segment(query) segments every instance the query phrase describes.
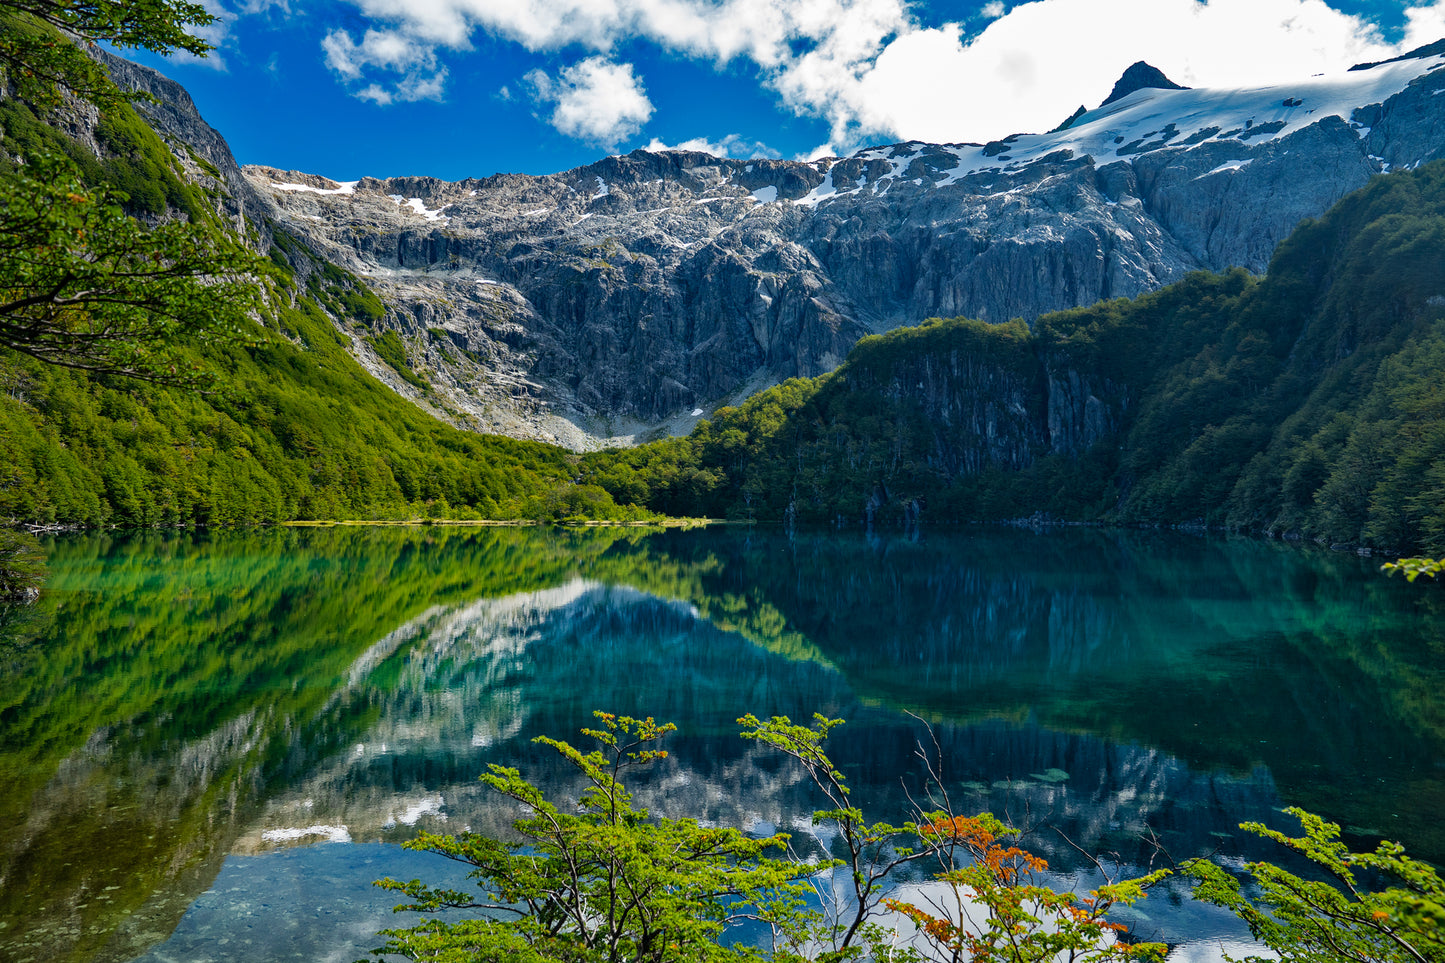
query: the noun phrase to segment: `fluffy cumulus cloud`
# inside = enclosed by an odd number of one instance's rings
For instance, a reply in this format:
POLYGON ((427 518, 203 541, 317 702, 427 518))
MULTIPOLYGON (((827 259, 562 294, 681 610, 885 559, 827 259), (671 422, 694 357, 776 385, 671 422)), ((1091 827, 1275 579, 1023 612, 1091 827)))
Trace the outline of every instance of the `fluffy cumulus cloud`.
POLYGON ((668 54, 752 71, 787 111, 826 120, 832 136, 820 150, 844 150, 868 139, 979 140, 1052 127, 1081 103, 1096 106, 1130 62, 1146 59, 1180 83, 1197 87, 1266 84, 1386 57, 1445 35, 1445 0, 1407 7, 1403 41, 1388 44, 1375 26, 1317 0, 1038 0, 1007 6, 1000 0, 984 3, 970 23, 923 24, 907 0, 347 0, 373 23, 358 42, 345 32, 332 32, 324 43, 328 60, 340 77, 356 83, 364 71, 400 75, 402 82, 445 79, 434 70, 436 50, 467 51, 479 30, 536 52, 580 48, 589 57, 532 87, 555 107, 550 118, 560 131, 598 143, 635 133, 652 112, 630 68, 612 62, 622 44, 648 42, 668 54), (615 105, 604 100, 609 91, 621 98, 615 105))
MULTIPOLYGON (((786 75, 789 87, 800 90, 849 83, 882 49, 887 38, 911 29, 906 0, 349 0, 375 24, 359 42, 344 30, 331 33, 324 44, 329 64, 344 78, 353 79, 348 70, 398 70, 380 57, 360 58, 354 51, 382 47, 468 50, 478 30, 537 52, 579 47, 606 61, 621 44, 642 40, 674 55, 708 61, 720 67, 740 61, 754 64, 762 82, 779 90, 786 75)), ((800 112, 817 112, 821 105, 801 102, 788 104, 800 112)))
POLYGON ((398 75, 386 85, 374 82, 354 91, 355 96, 384 105, 396 102, 410 102, 424 99, 441 100, 447 73, 444 67, 438 68, 436 51, 433 46, 396 32, 370 29, 366 31, 358 44, 345 31, 332 31, 323 38, 322 47, 327 65, 345 82, 359 82, 371 68, 398 75))
POLYGON ((1445 4, 1437 1, 1434 5, 1410 7, 1405 10, 1406 25, 1405 38, 1400 46, 1406 50, 1426 44, 1445 37, 1445 4))
POLYGON ((536 103, 551 108, 547 121, 561 133, 599 146, 611 148, 624 139, 636 134, 652 115, 653 107, 631 65, 613 63, 597 55, 563 69, 555 78, 538 69, 530 72, 524 80, 536 103))

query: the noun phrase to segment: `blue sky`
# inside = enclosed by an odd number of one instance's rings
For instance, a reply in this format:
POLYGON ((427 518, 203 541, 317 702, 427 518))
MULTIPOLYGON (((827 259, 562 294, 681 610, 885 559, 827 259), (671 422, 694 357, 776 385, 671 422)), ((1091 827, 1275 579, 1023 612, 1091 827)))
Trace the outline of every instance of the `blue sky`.
POLYGON ((908 140, 983 141, 1018 131, 1047 130, 1081 105, 1096 106, 1128 64, 1145 59, 1189 86, 1263 85, 1376 60, 1445 36, 1445 0, 1030 0, 517 0, 205 0, 219 20, 204 32, 218 48, 204 61, 129 53, 187 85, 205 118, 228 139, 238 160, 350 180, 364 176, 429 175, 453 179, 504 172, 550 173, 641 147, 684 146, 732 156, 808 157, 847 153, 864 145, 908 140))

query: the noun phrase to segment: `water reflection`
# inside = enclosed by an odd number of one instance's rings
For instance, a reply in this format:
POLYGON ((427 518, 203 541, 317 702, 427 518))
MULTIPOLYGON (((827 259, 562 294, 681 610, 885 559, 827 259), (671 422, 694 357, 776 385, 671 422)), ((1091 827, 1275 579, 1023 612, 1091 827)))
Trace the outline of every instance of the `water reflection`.
MULTIPOLYGON (((352 865, 356 879, 327 887, 356 912, 349 923, 287 911, 285 925, 314 958, 353 951, 373 916, 370 878, 413 871, 383 866, 418 827, 504 831, 512 816, 475 781, 488 762, 506 763, 565 793, 569 777, 531 737, 572 734, 596 707, 675 720, 683 727, 669 759, 638 788, 650 808, 758 829, 803 826, 815 803, 796 773, 735 736, 741 712, 847 717, 833 751, 865 804, 894 817, 923 777, 914 749, 936 736, 949 792, 961 810, 991 809, 1038 828, 1028 842, 1065 875, 1085 872, 1073 843, 1141 864, 1155 854, 1140 838, 1147 829, 1177 858, 1208 850, 1274 856, 1233 832, 1241 819, 1275 820, 1279 805, 1300 803, 1438 858, 1442 747, 1440 611, 1431 592, 1378 578, 1367 562, 1265 546, 1082 533, 1045 537, 1009 533, 900 542, 746 533, 574 533, 495 528, 481 531, 331 530, 209 538, 74 540, 54 544, 40 630, 8 644, 0 700, 0 775, 13 787, 0 812, 25 830, 0 843, 0 957, 120 961, 153 948, 157 958, 286 958, 242 934, 256 925, 258 880, 303 864, 332 879, 352 865), (307 846, 330 833, 353 844, 307 846)), ((1159 899, 1146 922, 1166 940, 1230 929, 1198 908, 1159 899)))

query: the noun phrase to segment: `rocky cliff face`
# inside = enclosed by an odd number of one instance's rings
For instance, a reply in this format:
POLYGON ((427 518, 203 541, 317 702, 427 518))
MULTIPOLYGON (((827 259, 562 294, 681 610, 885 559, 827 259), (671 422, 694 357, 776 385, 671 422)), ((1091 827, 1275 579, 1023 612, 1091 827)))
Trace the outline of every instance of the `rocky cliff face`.
POLYGON ((931 430, 933 441, 928 463, 949 477, 963 477, 991 468, 1018 470, 1030 466, 1037 458, 1051 454, 1076 456, 1117 431, 1128 402, 1128 389, 1109 380, 1046 360, 1021 367, 956 349, 938 352, 923 351, 895 366, 886 384, 870 385, 850 375, 847 387, 861 391, 877 390, 892 401, 910 400, 918 404, 931 430))
MULTIPOLYGON (((363 363, 394 387, 461 425, 588 448, 608 439, 687 429, 712 408, 782 378, 830 371, 860 337, 939 315, 1003 321, 1152 290, 1196 269, 1237 265, 1262 272, 1278 240, 1375 174, 1445 155, 1445 56, 1427 54, 1265 90, 1136 89, 1047 135, 1018 135, 987 144, 899 144, 814 162, 739 161, 686 152, 634 153, 551 176, 506 175, 455 182, 420 177, 338 183, 312 175, 249 166, 240 185, 216 158, 225 146, 199 148, 223 173, 238 212, 300 238, 315 254, 360 275, 388 306, 378 323, 339 317, 363 363), (395 330, 428 391, 407 383, 372 351, 365 335, 395 330)), ((193 145, 189 104, 161 91, 165 104, 150 113, 164 133, 193 145)), ((1088 420, 1087 412, 1059 409, 1059 419, 1088 420)))
MULTIPOLYGON (((216 200, 220 212, 242 236, 251 234, 262 244, 269 243, 274 207, 267 192, 257 191, 242 171, 223 136, 203 120, 184 86, 156 72, 94 47, 90 54, 101 61, 121 88, 146 94, 151 99, 135 105, 156 132, 172 149, 175 157, 191 180, 213 189, 207 193, 216 200)), ((87 117, 81 128, 70 132, 85 139, 93 139, 94 107, 80 104, 87 117)))

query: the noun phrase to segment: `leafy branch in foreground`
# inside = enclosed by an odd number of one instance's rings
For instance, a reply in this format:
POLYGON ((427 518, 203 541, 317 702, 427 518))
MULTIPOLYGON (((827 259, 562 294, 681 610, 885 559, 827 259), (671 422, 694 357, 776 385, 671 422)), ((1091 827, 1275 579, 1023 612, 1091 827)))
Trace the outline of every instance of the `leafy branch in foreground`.
POLYGON ((1108 883, 1083 896, 1056 890, 1040 880, 1047 862, 1005 841, 1020 834, 989 813, 971 817, 939 818, 919 828, 924 841, 935 846, 957 846, 969 861, 936 877, 947 886, 931 912, 905 900, 885 899, 884 906, 911 919, 938 958, 951 961, 1032 963, 1162 959, 1166 946, 1156 943, 1127 943, 1118 938, 1127 928, 1106 918, 1115 906, 1130 906, 1144 897, 1146 889, 1173 871, 1159 869, 1142 878, 1108 883))
MULTIPOLYGON (((20 139, 20 156, 0 156, 5 169, 0 178, 0 345, 56 365, 188 386, 200 380, 176 343, 181 335, 234 337, 254 309, 259 292, 252 277, 257 260, 240 245, 206 224, 172 221, 151 227, 127 215, 120 206, 132 198, 91 178, 89 183, 65 157, 42 153, 20 139)), ((108 115, 129 111, 128 100, 146 98, 121 91, 103 65, 82 48, 98 44, 204 56, 213 46, 187 30, 215 22, 204 5, 183 0, 0 0, 0 82, 44 117, 72 96, 102 109, 101 130, 108 115)))
POLYGON ((408 848, 434 852, 469 865, 483 895, 387 879, 377 884, 413 900, 397 908, 433 912, 446 909, 478 909, 490 917, 452 922, 433 920, 409 929, 385 931, 388 943, 375 952, 431 961, 543 960, 666 963, 673 961, 740 961, 757 958, 752 946, 724 942, 729 925, 750 917, 793 931, 804 888, 797 882, 824 867, 765 855, 787 845, 784 834, 755 840, 734 829, 705 827, 690 819, 655 818, 637 806, 621 780, 624 771, 667 757, 655 744, 676 727, 599 712, 600 728, 582 730, 601 747, 587 754, 565 742, 545 737, 535 740, 556 750, 587 782, 575 808, 556 806, 514 769, 495 765, 481 779, 494 790, 520 803, 531 813, 513 824, 522 842, 506 843, 470 832, 454 836, 425 833, 407 844, 408 848))
POLYGON ((181 337, 238 339, 257 303, 258 285, 247 273, 255 267, 255 257, 234 241, 198 225, 172 221, 149 228, 120 210, 121 194, 86 187, 64 161, 44 157, 0 179, 0 345, 56 365, 178 384, 192 384, 198 375, 181 351, 181 337))
POLYGON ((217 19, 201 4, 178 0, 0 0, 0 78, 16 85, 21 97, 40 103, 58 103, 58 86, 100 106, 112 106, 129 99, 113 82, 103 67, 67 38, 74 38, 83 44, 106 43, 119 48, 144 48, 163 55, 178 51, 204 58, 214 47, 205 40, 189 33, 186 28, 208 26, 217 19))
POLYGON ((1445 882, 1430 865, 1407 857, 1400 843, 1382 841, 1373 853, 1354 853, 1339 838, 1340 826, 1297 808, 1284 810, 1301 821, 1305 835, 1295 838, 1253 822, 1241 825, 1243 829, 1273 840, 1306 857, 1329 875, 1327 880, 1307 880, 1265 861, 1250 863, 1246 867, 1260 891, 1257 897, 1246 896, 1239 879, 1216 864, 1202 859, 1186 866, 1184 871, 1197 881, 1194 897, 1232 910, 1246 922, 1255 937, 1289 963, 1440 963, 1445 960, 1445 882), (1394 883, 1380 891, 1369 888, 1369 883, 1380 876, 1394 883))
MULTIPOLYGON (((830 948, 815 955, 818 960, 863 958, 1005 961, 1023 963, 1162 958, 1164 947, 1158 944, 1130 944, 1117 939, 1126 927, 1106 920, 1107 913, 1117 905, 1131 905, 1145 896, 1145 889, 1171 872, 1163 869, 1142 878, 1109 883, 1083 897, 1055 890, 1038 879, 1047 862, 1000 841, 1019 834, 986 812, 973 817, 953 815, 946 793, 929 803, 945 807, 928 813, 916 806, 915 819, 898 825, 870 821, 850 800, 850 787, 823 749, 824 740, 844 720, 815 715, 811 726, 799 726, 785 716, 763 721, 750 714, 738 720, 744 737, 773 747, 798 762, 831 806, 813 814, 814 824, 827 823, 836 832, 837 850, 850 892, 844 900, 823 900, 827 912, 809 935, 814 946, 830 948), (931 910, 891 895, 899 868, 923 859, 941 867, 930 890, 931 910), (917 938, 903 933, 904 918, 917 927, 917 938)), ((921 745, 918 753, 931 779, 930 791, 942 785, 941 775, 921 745)))
POLYGON ((1142 898, 1144 888, 1166 873, 1102 887, 1084 898, 1051 890, 1027 875, 1045 868, 1042 861, 997 843, 1012 832, 991 816, 956 817, 942 810, 899 826, 869 821, 848 799, 850 790, 821 745, 838 721, 815 715, 812 726, 796 726, 786 717, 740 719, 744 736, 789 755, 801 765, 831 806, 813 814, 834 835, 839 858, 812 862, 766 855, 788 845, 786 834, 754 840, 734 829, 704 827, 690 819, 655 818, 637 807, 621 779, 625 771, 666 757, 655 744, 675 727, 599 711, 600 728, 581 730, 600 745, 589 753, 547 736, 535 740, 556 749, 586 781, 575 807, 557 805, 512 768, 493 765, 482 781, 528 811, 514 825, 521 842, 506 843, 470 832, 454 836, 425 833, 406 845, 468 864, 478 893, 387 879, 377 884, 410 897, 398 911, 480 910, 484 918, 430 921, 384 932, 388 943, 373 952, 429 961, 645 961, 651 963, 883 960, 902 963, 965 958, 1031 963, 1158 957, 1161 947, 1117 940, 1122 928, 1103 919, 1110 908, 1142 898), (955 905, 937 915, 903 899, 884 899, 885 887, 897 868, 927 858, 936 859, 945 870, 938 878, 955 905), (831 899, 827 891, 840 875, 850 881, 843 899, 831 899), (748 920, 755 939, 744 939, 731 927, 748 920))
POLYGON ((760 742, 796 760, 829 804, 827 808, 813 813, 814 824, 827 823, 837 830, 840 848, 837 854, 846 874, 847 900, 823 900, 830 912, 813 938, 825 943, 839 959, 861 953, 864 946, 878 946, 893 935, 878 925, 881 895, 889 877, 906 864, 938 855, 953 841, 923 833, 915 821, 896 826, 886 822, 869 822, 862 810, 851 804, 847 782, 823 749, 823 742, 844 721, 815 714, 811 726, 796 725, 785 715, 763 721, 751 714, 738 719, 743 738, 760 742), (924 839, 924 846, 901 845, 924 839))

